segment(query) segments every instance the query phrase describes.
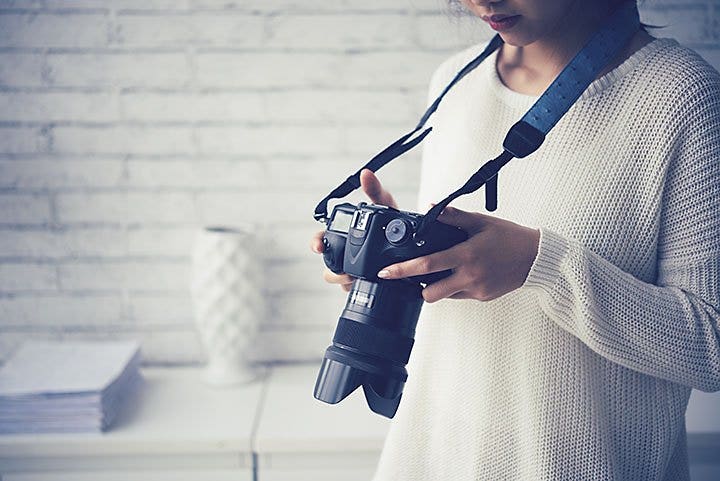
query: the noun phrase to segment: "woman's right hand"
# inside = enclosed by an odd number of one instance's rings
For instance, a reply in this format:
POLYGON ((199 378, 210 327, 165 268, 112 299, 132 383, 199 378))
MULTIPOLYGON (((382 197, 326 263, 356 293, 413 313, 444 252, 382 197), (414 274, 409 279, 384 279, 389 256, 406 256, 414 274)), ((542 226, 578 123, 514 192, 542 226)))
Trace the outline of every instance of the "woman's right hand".
MULTIPOLYGON (((397 205, 392 195, 386 190, 383 187, 379 180, 372 171, 365 169, 361 172, 360 179, 361 187, 363 191, 373 203, 387 206, 397 208, 397 205)), ((336 274, 325 267, 323 277, 326 282, 334 284, 339 284, 344 291, 349 292, 351 288, 354 278, 347 274, 336 274)), ((318 254, 322 254, 323 250, 323 243, 322 241, 325 230, 316 233, 311 240, 311 250, 318 254)))

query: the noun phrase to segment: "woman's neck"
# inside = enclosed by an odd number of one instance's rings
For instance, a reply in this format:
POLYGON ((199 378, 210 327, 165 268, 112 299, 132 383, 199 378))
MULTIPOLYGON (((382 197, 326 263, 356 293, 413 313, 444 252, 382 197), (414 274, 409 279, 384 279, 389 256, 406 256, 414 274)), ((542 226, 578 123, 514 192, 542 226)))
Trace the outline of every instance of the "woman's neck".
MULTIPOLYGON (((569 11, 551 35, 524 46, 503 45, 498 53, 496 67, 499 75, 505 85, 512 90, 526 95, 539 95, 545 90, 600 26, 607 15, 607 12, 575 12, 569 11)), ((652 37, 643 30, 639 30, 628 45, 623 50, 599 75, 603 75, 629 57, 632 53, 651 41, 652 37)), ((578 1, 576 5, 583 3, 578 1)))

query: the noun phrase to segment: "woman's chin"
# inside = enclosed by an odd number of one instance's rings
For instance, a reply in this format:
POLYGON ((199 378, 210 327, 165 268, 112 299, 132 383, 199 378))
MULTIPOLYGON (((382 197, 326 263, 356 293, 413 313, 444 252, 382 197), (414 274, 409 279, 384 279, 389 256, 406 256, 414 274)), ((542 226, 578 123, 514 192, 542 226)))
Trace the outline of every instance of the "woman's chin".
POLYGON ((534 42, 536 40, 518 32, 499 32, 500 35, 504 43, 516 47, 524 47, 534 42))

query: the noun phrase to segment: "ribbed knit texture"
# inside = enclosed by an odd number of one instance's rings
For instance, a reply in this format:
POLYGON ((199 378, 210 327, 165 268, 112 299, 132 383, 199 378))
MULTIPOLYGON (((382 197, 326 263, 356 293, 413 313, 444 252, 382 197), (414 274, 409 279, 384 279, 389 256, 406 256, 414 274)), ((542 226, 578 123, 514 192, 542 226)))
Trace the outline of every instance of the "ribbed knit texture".
MULTIPOLYGON (((540 150, 527 158, 512 160, 499 175, 499 208, 494 215, 542 230, 538 255, 524 286, 492 302, 446 300, 423 306, 403 399, 388 436, 375 481, 472 480, 688 480, 684 414, 691 389, 720 390, 719 306, 720 302, 720 75, 693 52, 666 38, 649 43, 616 69, 595 81, 553 130, 540 150)), ((497 155, 507 129, 523 115, 536 98, 512 92, 497 78, 494 55, 453 88, 431 121, 435 128, 425 142, 419 209, 424 212, 431 201, 439 201, 465 181, 485 161, 497 155)), ((484 46, 478 45, 452 56, 438 68, 431 82, 430 99, 434 98, 454 74, 484 46)), ((457 199, 452 205, 471 211, 484 211, 483 191, 457 199)))

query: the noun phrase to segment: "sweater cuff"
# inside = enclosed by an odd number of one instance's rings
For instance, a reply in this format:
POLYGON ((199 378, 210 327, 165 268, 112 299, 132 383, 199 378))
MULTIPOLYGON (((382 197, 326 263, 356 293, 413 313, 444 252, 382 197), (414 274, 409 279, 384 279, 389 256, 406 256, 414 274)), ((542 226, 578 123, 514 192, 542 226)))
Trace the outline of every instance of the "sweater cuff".
POLYGON ((551 293, 561 276, 562 268, 570 249, 570 245, 569 241, 560 235, 550 230, 544 228, 540 228, 540 237, 537 255, 532 265, 524 284, 527 288, 551 293))

